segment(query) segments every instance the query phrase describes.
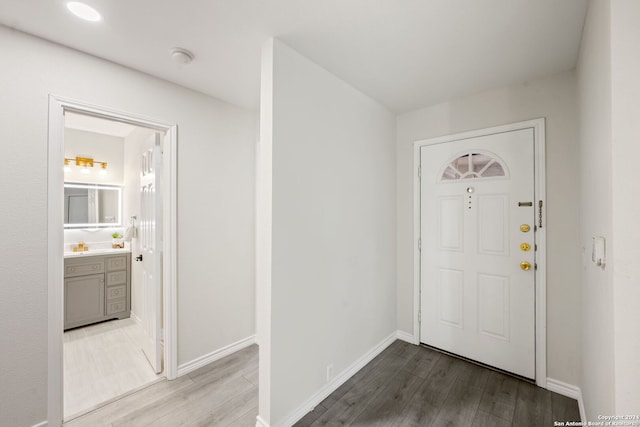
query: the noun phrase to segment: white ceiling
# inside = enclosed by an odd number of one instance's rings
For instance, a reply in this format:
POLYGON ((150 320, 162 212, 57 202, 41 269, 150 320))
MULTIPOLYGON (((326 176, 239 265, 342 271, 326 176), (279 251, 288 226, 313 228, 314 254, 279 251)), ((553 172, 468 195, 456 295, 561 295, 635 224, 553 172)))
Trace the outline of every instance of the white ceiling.
POLYGON ((245 107, 258 108, 261 46, 269 37, 277 37, 301 53, 394 111, 402 112, 483 90, 521 82, 573 68, 576 62, 587 4, 586 0, 203 0, 137 0, 133 1, 85 0, 100 11, 104 19, 99 23, 82 22, 67 11, 64 0, 0 0, 0 23, 165 79, 245 107), (168 51, 175 46, 187 48, 195 54, 195 62, 185 66, 172 63, 168 51))

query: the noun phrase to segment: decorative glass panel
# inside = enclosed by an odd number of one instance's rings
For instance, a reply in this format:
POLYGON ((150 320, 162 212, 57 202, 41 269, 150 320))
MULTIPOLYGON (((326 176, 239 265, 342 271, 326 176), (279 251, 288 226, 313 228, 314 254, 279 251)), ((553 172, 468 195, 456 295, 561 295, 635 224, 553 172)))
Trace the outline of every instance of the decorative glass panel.
POLYGON ((485 154, 475 153, 477 154, 473 154, 473 170, 475 173, 479 173, 486 167, 491 163, 494 163, 494 160, 490 157, 485 154))
POLYGON ((456 158, 449 162, 445 168, 441 176, 441 181, 450 181, 464 179, 476 179, 505 176, 506 169, 498 158, 488 153, 467 153, 456 158))
POLYGON ((460 178, 460 174, 455 171, 455 169, 450 166, 448 166, 444 172, 442 178, 444 180, 456 180, 460 178))

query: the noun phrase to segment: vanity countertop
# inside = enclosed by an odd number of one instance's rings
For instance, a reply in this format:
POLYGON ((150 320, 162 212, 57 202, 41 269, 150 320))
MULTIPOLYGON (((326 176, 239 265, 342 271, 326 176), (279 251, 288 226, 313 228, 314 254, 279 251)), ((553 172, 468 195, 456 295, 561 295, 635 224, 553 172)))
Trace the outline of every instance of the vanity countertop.
POLYGON ((91 248, 87 251, 80 252, 64 251, 64 257, 65 259, 69 258, 86 257, 94 255, 108 255, 124 253, 132 253, 129 247, 124 248, 116 248, 118 249, 110 248, 97 248, 95 249, 91 248))

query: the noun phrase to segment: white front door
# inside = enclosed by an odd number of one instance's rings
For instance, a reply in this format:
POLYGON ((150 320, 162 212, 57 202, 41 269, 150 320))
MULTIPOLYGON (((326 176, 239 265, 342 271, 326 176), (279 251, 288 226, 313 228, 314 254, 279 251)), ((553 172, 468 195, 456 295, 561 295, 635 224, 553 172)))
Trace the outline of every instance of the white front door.
POLYGON ((161 305, 162 273, 161 265, 162 225, 161 219, 162 209, 161 190, 160 186, 161 180, 162 152, 161 148, 162 136, 156 133, 154 138, 150 138, 149 144, 145 144, 141 154, 140 171, 140 196, 139 253, 135 260, 142 263, 144 317, 143 318, 143 327, 145 334, 145 339, 143 343, 143 350, 152 367, 156 373, 160 373, 162 369, 161 305))
POLYGON ((534 198, 534 130, 529 128, 420 147, 420 193, 421 283, 420 342, 532 379, 535 378, 535 225, 537 204, 534 198))

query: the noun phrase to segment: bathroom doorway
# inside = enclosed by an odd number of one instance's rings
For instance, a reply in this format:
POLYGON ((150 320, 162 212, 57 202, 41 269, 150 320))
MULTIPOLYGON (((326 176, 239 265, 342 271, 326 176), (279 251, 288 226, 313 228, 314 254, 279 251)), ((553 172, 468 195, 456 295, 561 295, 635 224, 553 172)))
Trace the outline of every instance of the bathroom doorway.
POLYGON ((173 379, 176 371, 175 324, 175 273, 176 127, 51 96, 50 103, 49 169, 49 319, 49 424, 57 425, 164 378, 173 379))

